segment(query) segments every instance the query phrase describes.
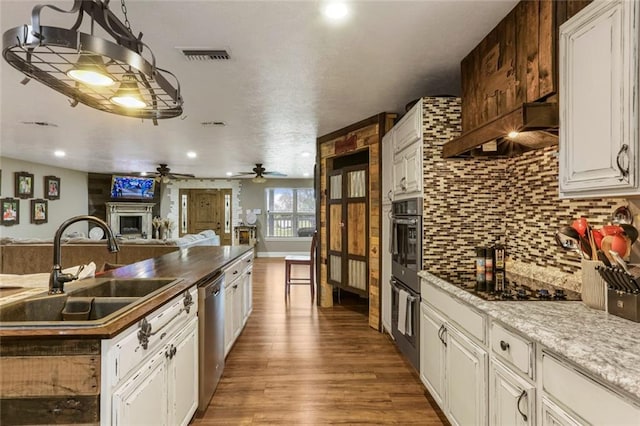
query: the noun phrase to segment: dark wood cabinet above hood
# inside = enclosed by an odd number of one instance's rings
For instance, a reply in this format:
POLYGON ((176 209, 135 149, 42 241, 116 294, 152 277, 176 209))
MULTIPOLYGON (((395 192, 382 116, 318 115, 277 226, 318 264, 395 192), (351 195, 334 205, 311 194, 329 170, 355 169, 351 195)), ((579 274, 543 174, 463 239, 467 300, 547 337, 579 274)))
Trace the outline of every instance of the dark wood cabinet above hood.
POLYGON ((592 0, 553 1, 548 0, 523 0, 461 61, 462 93, 462 135, 444 145, 444 157, 467 156, 474 150, 488 142, 497 141, 497 145, 519 145, 518 140, 508 140, 500 130, 515 131, 545 130, 534 134, 522 135, 529 143, 517 149, 497 150, 500 155, 511 155, 537 147, 547 146, 552 143, 558 127, 557 105, 552 105, 557 98, 558 86, 558 62, 557 51, 558 29, 560 25, 588 4, 592 0), (530 104, 539 102, 543 104, 534 110, 530 104), (538 123, 529 123, 534 115, 538 123), (520 128, 512 128, 519 123, 520 128))

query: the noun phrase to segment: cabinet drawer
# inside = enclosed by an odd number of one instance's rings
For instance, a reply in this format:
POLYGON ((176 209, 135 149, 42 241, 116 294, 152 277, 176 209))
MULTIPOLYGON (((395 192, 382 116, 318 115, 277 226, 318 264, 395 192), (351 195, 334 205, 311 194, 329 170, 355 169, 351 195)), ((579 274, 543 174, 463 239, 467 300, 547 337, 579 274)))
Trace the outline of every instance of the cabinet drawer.
POLYGON ((430 304, 443 313, 454 322, 459 325, 462 329, 482 343, 486 345, 486 317, 465 304, 456 300, 442 291, 422 279, 421 290, 421 296, 424 301, 430 304))
POLYGON ((543 390, 563 406, 569 409, 588 422, 594 424, 608 424, 613 425, 640 424, 640 407, 635 406, 586 375, 576 368, 560 361, 546 352, 542 352, 542 380, 543 390))
POLYGON ((532 365, 534 357, 533 343, 523 337, 509 331, 498 323, 492 321, 490 331, 490 346, 493 354, 513 365, 519 371, 533 379, 534 377, 532 365))
POLYGON ((148 337, 147 348, 143 346, 138 335, 140 330, 140 322, 129 328, 122 339, 114 345, 113 358, 115 365, 115 371, 114 384, 124 378, 141 362, 150 354, 164 343, 173 331, 185 324, 191 319, 197 316, 197 290, 194 286, 189 292, 193 301, 188 313, 184 309, 184 296, 180 295, 156 311, 144 318, 151 326, 152 335, 148 337))
POLYGON ((422 101, 420 100, 414 106, 392 129, 394 133, 394 153, 398 153, 415 141, 421 139, 422 127, 422 101))
POLYGON ((248 251, 245 255, 244 254, 240 260, 240 264, 243 272, 252 267, 253 263, 254 256, 252 251, 248 251))
POLYGON ((232 265, 224 269, 226 283, 229 284, 231 283, 241 276, 245 265, 244 264, 241 259, 235 261, 232 265))

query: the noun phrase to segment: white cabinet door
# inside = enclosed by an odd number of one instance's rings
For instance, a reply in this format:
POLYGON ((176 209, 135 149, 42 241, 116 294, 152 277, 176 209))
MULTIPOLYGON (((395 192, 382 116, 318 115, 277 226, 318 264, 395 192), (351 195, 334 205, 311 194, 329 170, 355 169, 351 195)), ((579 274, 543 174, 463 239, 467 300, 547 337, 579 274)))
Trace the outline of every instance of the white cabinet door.
POLYGON ((405 156, 405 175, 406 179, 405 184, 407 193, 412 193, 419 197, 422 192, 423 184, 423 176, 422 157, 423 153, 421 139, 418 142, 408 147, 405 156))
POLYGON ((233 287, 229 285, 225 285, 224 294, 225 313, 224 326, 225 357, 227 356, 233 344, 235 338, 234 335, 234 300, 233 298, 234 294, 233 287))
POLYGON ((403 116, 393 128, 395 134, 394 139, 394 153, 398 153, 414 142, 422 137, 422 101, 420 100, 403 116))
POLYGON ((441 339, 441 333, 443 333, 445 321, 442 317, 424 303, 420 303, 420 378, 429 391, 431 395, 441 408, 443 407, 445 383, 445 365, 446 347, 441 339))
POLYGON ((543 426, 579 426, 585 424, 583 421, 579 421, 563 410, 547 398, 543 396, 541 406, 542 417, 541 424, 543 426))
POLYGON ((393 191, 394 193, 393 184, 393 146, 394 130, 392 129, 382 138, 382 165, 381 163, 382 172, 381 176, 382 182, 382 191, 381 195, 382 199, 382 205, 392 204, 393 198, 393 191))
POLYGON ((391 227, 391 204, 382 204, 382 226, 381 245, 380 249, 382 253, 381 277, 382 287, 382 322, 383 330, 386 330, 391 336, 391 287, 390 282, 392 274, 391 267, 390 237, 391 227))
POLYGON ((167 418, 167 397, 168 383, 166 371, 167 367, 165 352, 164 348, 159 351, 141 367, 139 372, 123 383, 112 395, 112 424, 123 425, 144 425, 155 426, 168 425, 167 418))
POLYGON ((444 335, 447 343, 446 367, 445 412, 452 423, 459 425, 487 425, 487 352, 447 324, 444 335))
POLYGON ((403 196, 406 192, 406 161, 403 154, 401 153, 393 157, 393 196, 394 200, 398 198, 403 196))
POLYGON ((243 287, 243 281, 241 277, 232 284, 233 294, 233 339, 235 340, 240 334, 242 330, 243 324, 243 302, 244 304, 243 295, 244 294, 243 287))
POLYGON ((498 426, 523 426, 537 424, 534 420, 535 410, 535 386, 522 379, 504 365, 497 361, 492 360, 490 368, 489 379, 489 402, 490 424, 498 426))
POLYGON ((172 352, 169 358, 169 424, 174 425, 187 425, 197 408, 198 398, 198 321, 194 318, 168 347, 172 352))
POLYGON ((560 174, 560 192, 562 197, 588 197, 638 194, 638 129, 638 28, 640 21, 640 6, 637 1, 615 0, 606 2, 595 1, 562 25, 560 32, 560 174))
POLYGON ((243 273, 243 325, 246 324, 249 316, 252 311, 252 267, 251 267, 243 273))

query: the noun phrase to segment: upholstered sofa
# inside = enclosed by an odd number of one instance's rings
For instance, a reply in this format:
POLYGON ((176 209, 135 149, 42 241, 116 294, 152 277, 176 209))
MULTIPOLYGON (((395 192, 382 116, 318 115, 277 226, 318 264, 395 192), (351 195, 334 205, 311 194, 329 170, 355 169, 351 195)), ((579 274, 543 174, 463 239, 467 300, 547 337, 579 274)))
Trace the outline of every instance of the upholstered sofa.
MULTIPOLYGON (((163 240, 139 239, 119 239, 120 252, 110 253, 107 248, 106 240, 93 240, 86 238, 72 238, 63 240, 61 248, 62 266, 66 267, 94 262, 98 268, 105 264, 128 264, 154 257, 185 248, 200 245, 220 245, 220 238, 210 229, 197 234, 189 234, 177 239, 163 240)), ((53 257, 53 245, 51 240, 8 238, 2 238, 0 242, 0 274, 31 274, 51 271, 53 257)))

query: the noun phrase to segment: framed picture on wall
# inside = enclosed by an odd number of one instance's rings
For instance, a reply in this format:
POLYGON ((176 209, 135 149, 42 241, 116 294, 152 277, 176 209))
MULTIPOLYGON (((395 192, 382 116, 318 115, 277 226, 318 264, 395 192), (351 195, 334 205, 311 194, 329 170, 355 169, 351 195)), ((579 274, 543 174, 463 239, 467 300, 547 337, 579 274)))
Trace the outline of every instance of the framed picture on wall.
POLYGON ((26 172, 15 172, 15 197, 24 199, 29 198, 33 198, 34 190, 33 192, 34 180, 34 175, 26 172))
POLYGON ((60 178, 53 176, 44 176, 44 198, 51 200, 58 200, 60 197, 60 178))
POLYGON ((0 201, 1 217, 0 224, 8 226, 19 224, 19 204, 20 200, 13 198, 2 198, 0 201))
POLYGON ((36 224, 40 224, 47 223, 48 219, 48 204, 47 200, 41 199, 31 199, 31 223, 36 224))

